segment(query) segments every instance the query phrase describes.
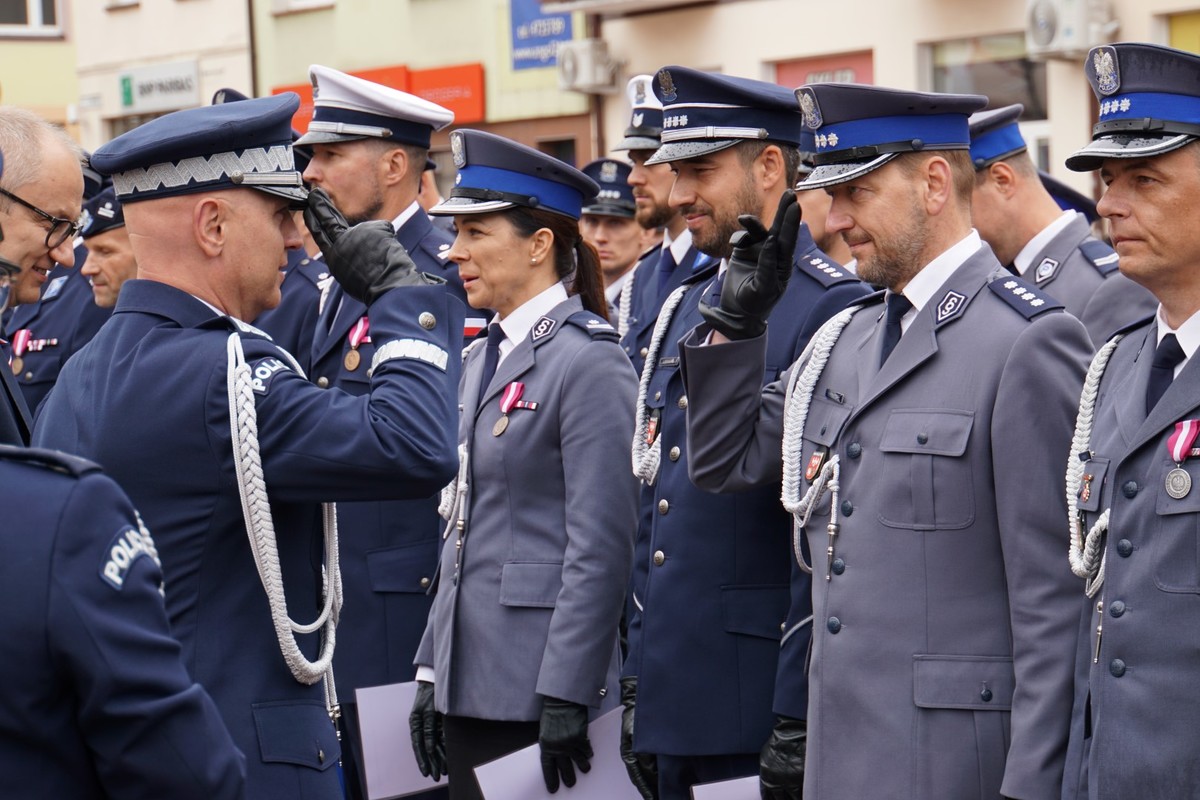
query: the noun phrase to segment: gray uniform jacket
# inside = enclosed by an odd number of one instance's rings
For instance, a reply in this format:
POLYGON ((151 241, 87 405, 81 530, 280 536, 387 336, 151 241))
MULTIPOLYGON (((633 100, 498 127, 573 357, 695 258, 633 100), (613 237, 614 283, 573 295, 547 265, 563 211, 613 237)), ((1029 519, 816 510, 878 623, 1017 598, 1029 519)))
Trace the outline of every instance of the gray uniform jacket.
POLYGON ((1195 690, 1200 655, 1200 459, 1189 457, 1180 465, 1192 477, 1192 490, 1176 500, 1165 489, 1166 474, 1176 467, 1167 445, 1178 421, 1200 419, 1200 359, 1190 358, 1148 417, 1145 412, 1145 393, 1157 340, 1156 323, 1146 322, 1128 331, 1111 358, 1100 385, 1085 475, 1092 478, 1080 487, 1079 509, 1089 529, 1104 509, 1110 509, 1103 587, 1097 596, 1086 600, 1081 581, 1075 591, 1083 611, 1078 653, 1078 682, 1063 798, 1178 800, 1200 796, 1200 697, 1195 690), (1096 650, 1096 627, 1103 620, 1100 648, 1096 650))
MULTIPOLYGON (((994 800, 1000 795, 1027 800, 1058 798, 1062 779, 1078 611, 1078 586, 1064 558, 1064 471, 1057 448, 1069 447, 1077 394, 1090 347, 1083 325, 1026 283, 1004 271, 984 246, 954 272, 912 322, 882 369, 878 369, 884 327, 878 294, 845 327, 813 392, 801 461, 805 466, 819 447, 840 455, 839 533, 833 558, 827 558, 830 494, 820 502, 806 529, 813 558, 813 646, 810 663, 806 800, 994 800)), ((789 375, 759 391, 761 339, 702 348, 695 331, 684 351, 692 477, 703 489, 731 490, 779 478, 784 391, 789 375)))
POLYGON ((1116 331, 1154 312, 1158 303, 1150 292, 1119 273, 1117 255, 1110 246, 1092 236, 1085 217, 1077 212, 1075 218, 1034 257, 1031 268, 1025 277, 1065 306, 1067 311, 1082 321, 1096 347, 1102 344, 1116 331))
POLYGON ((415 661, 434 668, 436 705, 444 713, 491 720, 528 721, 540 718, 541 694, 598 708, 606 696, 612 704, 618 665, 618 624, 630 575, 639 491, 629 467, 629 446, 633 435, 637 380, 613 328, 572 297, 538 320, 529 334, 500 364, 478 408, 476 404, 485 348, 476 346, 468 352, 460 385, 461 408, 460 441, 469 449, 468 504, 464 531, 452 530, 443 547, 433 607, 415 661), (537 408, 514 407, 502 435, 494 435, 504 389, 516 380, 525 384, 521 400, 537 408))

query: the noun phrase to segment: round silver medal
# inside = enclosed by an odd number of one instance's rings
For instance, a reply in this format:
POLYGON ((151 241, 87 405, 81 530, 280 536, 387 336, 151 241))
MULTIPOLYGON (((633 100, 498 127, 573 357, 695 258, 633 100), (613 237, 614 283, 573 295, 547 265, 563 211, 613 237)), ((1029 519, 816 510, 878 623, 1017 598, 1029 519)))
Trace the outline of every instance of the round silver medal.
POLYGON ((1188 495, 1192 486, 1192 480, 1190 475, 1184 468, 1176 467, 1169 472, 1166 477, 1165 486, 1166 491, 1169 496, 1174 499, 1182 499, 1188 495))

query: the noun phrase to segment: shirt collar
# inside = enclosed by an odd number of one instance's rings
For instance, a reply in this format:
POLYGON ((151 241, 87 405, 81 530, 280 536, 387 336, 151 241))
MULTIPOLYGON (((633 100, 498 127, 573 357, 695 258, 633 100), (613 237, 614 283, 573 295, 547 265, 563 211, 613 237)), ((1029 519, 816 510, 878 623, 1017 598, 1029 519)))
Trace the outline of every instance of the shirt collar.
POLYGON ((952 274, 983 245, 976 229, 971 229, 967 236, 933 259, 911 279, 902 291, 903 295, 913 304, 913 308, 902 320, 902 329, 928 303, 952 274))
POLYGON ((604 289, 607 302, 611 305, 616 303, 619 298, 625 284, 634 270, 629 269, 604 289))
POLYGON ((1157 341, 1159 345, 1167 334, 1174 334, 1185 356, 1185 361, 1176 367, 1175 374, 1178 375, 1179 371, 1200 347, 1200 311, 1194 313, 1177 329, 1171 329, 1167 322, 1161 304, 1156 314, 1157 330, 1157 341))
POLYGON ((1071 210, 1066 210, 1028 242, 1015 257, 1013 264, 1018 271, 1018 274, 1024 276, 1032 264, 1033 259, 1062 231, 1072 222, 1079 213, 1071 210))
POLYGON ((679 236, 673 239, 670 236, 669 232, 664 235, 663 245, 664 249, 669 249, 676 264, 681 264, 688 251, 692 245, 692 234, 690 229, 685 229, 679 236))
POLYGON ((415 201, 397 216, 392 222, 393 229, 398 232, 414 215, 419 207, 418 203, 415 201))
POLYGON ((498 323, 505 333, 506 339, 500 343, 500 358, 502 359, 514 348, 527 337, 534 324, 543 316, 568 298, 565 286, 556 280, 551 286, 524 303, 498 323))

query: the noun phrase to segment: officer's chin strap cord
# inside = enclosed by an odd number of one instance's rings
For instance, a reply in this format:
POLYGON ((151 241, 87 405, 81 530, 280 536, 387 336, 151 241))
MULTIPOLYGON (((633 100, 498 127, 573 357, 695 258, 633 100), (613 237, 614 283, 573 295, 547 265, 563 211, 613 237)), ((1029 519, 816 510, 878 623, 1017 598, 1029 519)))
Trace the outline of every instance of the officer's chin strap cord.
POLYGON ((629 328, 629 319, 631 312, 632 297, 636 275, 636 268, 629 276, 622 288, 618 302, 618 318, 616 326, 619 338, 624 338, 629 328))
MULTIPOLYGON (((251 369, 246 362, 239 334, 233 332, 227 342, 228 367, 227 383, 235 469, 248 537, 259 575, 268 599, 276 634, 283 657, 295 679, 304 685, 313 685, 324 678, 327 709, 334 723, 340 715, 332 667, 337 625, 343 600, 337 536, 336 512, 334 503, 323 503, 325 558, 322 612, 313 623, 304 625, 294 622, 288 614, 274 527, 261 463, 251 369), (321 654, 315 662, 307 659, 296 642, 295 634, 309 634, 322 631, 321 654)), ((292 369, 303 377, 303 369, 288 355, 292 369)))
POLYGON ((1085 535, 1083 531, 1084 518, 1078 509, 1078 498, 1087 461, 1084 456, 1089 452, 1098 390, 1109 360, 1122 336, 1118 335, 1108 341, 1093 358, 1083 385, 1066 475, 1066 495, 1070 536, 1069 558, 1073 574, 1085 579, 1085 592, 1089 598, 1094 596, 1103 585, 1105 562, 1103 540, 1108 528, 1110 509, 1106 508, 1085 535))
POLYGON ((860 307, 853 307, 840 312, 825 323, 813 336, 796 363, 804 363, 803 369, 793 369, 786 389, 782 444, 783 472, 781 497, 783 506, 794 517, 793 548, 797 563, 802 570, 811 574, 813 568, 803 557, 801 542, 803 531, 816 507, 827 490, 831 492, 831 511, 828 529, 830 536, 830 554, 839 528, 837 520, 840 468, 839 456, 835 453, 822 467, 802 498, 800 492, 803 471, 803 451, 805 426, 813 392, 843 329, 860 307))
POLYGON ((653 485, 657 479, 661 457, 661 436, 655 430, 652 443, 647 441, 650 436, 649 410, 646 404, 650 384, 655 370, 662 345, 674 313, 681 302, 689 287, 681 286, 670 294, 661 308, 649 346, 640 378, 635 427, 631 450, 633 474, 649 485, 653 485))

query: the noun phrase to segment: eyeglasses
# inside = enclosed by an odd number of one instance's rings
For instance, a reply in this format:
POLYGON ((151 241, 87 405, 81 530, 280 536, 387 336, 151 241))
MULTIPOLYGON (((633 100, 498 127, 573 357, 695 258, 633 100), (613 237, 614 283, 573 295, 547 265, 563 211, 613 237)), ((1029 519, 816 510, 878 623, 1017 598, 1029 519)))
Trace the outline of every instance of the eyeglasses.
POLYGON ((46 247, 50 250, 57 248, 64 242, 76 236, 80 231, 81 227, 78 222, 54 216, 33 205, 16 195, 0 187, 0 193, 6 197, 30 210, 50 224, 45 241, 46 247))

